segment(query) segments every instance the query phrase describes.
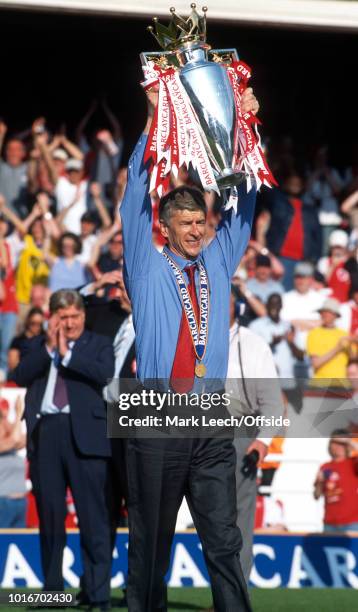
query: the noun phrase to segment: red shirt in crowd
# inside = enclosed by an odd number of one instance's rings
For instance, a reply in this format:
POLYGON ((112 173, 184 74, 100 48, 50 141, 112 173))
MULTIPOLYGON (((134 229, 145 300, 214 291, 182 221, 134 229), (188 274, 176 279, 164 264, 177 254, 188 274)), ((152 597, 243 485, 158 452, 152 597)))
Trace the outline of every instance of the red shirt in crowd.
POLYGON ((6 252, 6 261, 5 274, 2 280, 4 291, 4 299, 0 303, 0 312, 5 313, 18 313, 18 303, 16 297, 16 284, 15 270, 12 266, 10 248, 6 240, 4 244, 6 252))
POLYGON ((294 210, 293 217, 280 252, 280 256, 291 258, 295 260, 300 260, 304 259, 304 236, 302 214, 302 200, 298 198, 289 198, 289 201, 294 210))
POLYGON ((351 283, 349 272, 344 268, 345 263, 344 261, 335 266, 327 282, 328 287, 332 290, 331 296, 339 301, 339 302, 344 303, 349 300, 349 295, 351 283))
POLYGON ((325 508, 324 523, 330 525, 343 525, 358 522, 358 485, 357 458, 352 457, 339 461, 333 461, 323 464, 320 468, 317 480, 323 482, 323 491, 325 502, 325 508))

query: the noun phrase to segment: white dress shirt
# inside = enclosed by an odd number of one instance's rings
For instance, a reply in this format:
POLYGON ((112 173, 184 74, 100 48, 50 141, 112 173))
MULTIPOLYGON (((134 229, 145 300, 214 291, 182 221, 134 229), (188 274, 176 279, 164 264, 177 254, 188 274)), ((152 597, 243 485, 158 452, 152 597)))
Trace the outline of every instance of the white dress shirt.
MULTIPOLYGON (((70 414, 70 408, 69 403, 60 410, 53 402, 54 393, 57 377, 57 367, 55 363, 56 360, 59 356, 57 351, 52 352, 48 351, 51 358, 51 364, 48 379, 44 396, 41 405, 41 414, 44 415, 61 413, 66 414, 70 414)), ((61 361, 62 366, 67 367, 72 355, 72 350, 75 343, 76 342, 72 341, 68 343, 68 350, 61 361)))

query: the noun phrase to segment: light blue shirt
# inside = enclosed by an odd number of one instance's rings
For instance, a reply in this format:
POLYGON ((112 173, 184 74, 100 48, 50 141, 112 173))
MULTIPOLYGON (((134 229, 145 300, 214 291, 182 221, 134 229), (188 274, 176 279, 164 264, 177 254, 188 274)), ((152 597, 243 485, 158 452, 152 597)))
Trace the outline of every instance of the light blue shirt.
MULTIPOLYGON (((53 399, 57 376, 56 358, 59 358, 58 353, 55 351, 48 354, 51 356, 51 364, 46 388, 41 405, 41 409, 40 411, 42 415, 49 414, 57 414, 61 412, 61 414, 70 414, 70 408, 69 403, 60 410, 58 408, 53 402, 53 399)), ((66 368, 72 356, 72 349, 74 345, 74 340, 68 343, 69 348, 60 363, 66 368)))
MULTIPOLYGON (((124 280, 131 299, 136 340, 137 375, 141 381, 162 379, 169 380, 175 354, 182 311, 182 307, 174 274, 164 256, 152 244, 152 208, 148 190, 148 174, 142 163, 147 136, 142 135, 129 162, 128 171, 128 184, 120 210, 124 244, 124 280)), ((203 249, 198 258, 204 265, 208 275, 210 303, 208 341, 205 355, 202 362, 206 367, 205 379, 224 380, 227 372, 229 343, 229 305, 231 278, 246 248, 250 236, 257 191, 246 192, 246 185, 239 186, 239 199, 237 215, 232 209, 224 213, 216 237, 207 248, 203 249)), ((170 252, 171 257, 182 270, 192 262, 170 252)))
POLYGON ((272 279, 265 282, 260 282, 257 278, 252 278, 247 281, 246 285, 249 290, 265 304, 267 303, 269 296, 276 293, 283 296, 284 291, 284 287, 278 282, 272 279))

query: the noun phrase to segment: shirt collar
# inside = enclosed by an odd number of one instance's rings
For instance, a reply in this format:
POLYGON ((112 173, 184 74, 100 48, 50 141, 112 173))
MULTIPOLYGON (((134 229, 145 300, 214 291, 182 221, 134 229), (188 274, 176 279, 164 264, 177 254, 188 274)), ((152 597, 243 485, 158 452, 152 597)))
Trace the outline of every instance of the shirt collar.
POLYGON ((185 267, 189 265, 197 264, 200 259, 201 253, 199 253, 198 257, 194 260, 192 260, 186 259, 178 255, 173 253, 166 245, 163 250, 171 257, 178 267, 183 271, 185 267))

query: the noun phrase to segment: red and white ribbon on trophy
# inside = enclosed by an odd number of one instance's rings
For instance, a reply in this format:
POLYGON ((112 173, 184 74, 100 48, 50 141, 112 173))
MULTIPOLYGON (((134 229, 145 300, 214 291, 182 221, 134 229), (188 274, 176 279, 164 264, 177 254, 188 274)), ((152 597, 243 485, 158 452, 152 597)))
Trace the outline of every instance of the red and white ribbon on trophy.
MULTIPOLYGON (((159 83, 158 104, 152 122, 144 157, 144 161, 149 164, 149 170, 151 178, 149 190, 157 190, 160 197, 169 189, 171 171, 176 177, 179 170, 183 165, 189 168, 190 163, 197 172, 204 190, 220 193, 212 166, 207 152, 209 147, 188 95, 180 80, 179 71, 173 67, 163 69, 150 62, 143 68, 145 79, 142 85, 146 91, 159 83)), ((242 171, 246 173, 247 188, 249 192, 253 185, 252 178, 258 190, 262 184, 270 187, 277 184, 268 166, 261 146, 261 142, 257 127, 260 122, 252 113, 243 113, 241 109, 241 97, 247 86, 247 82, 251 75, 249 67, 240 61, 225 66, 233 90, 236 110, 236 118, 234 150, 237 152, 233 164, 234 171, 242 171)))

